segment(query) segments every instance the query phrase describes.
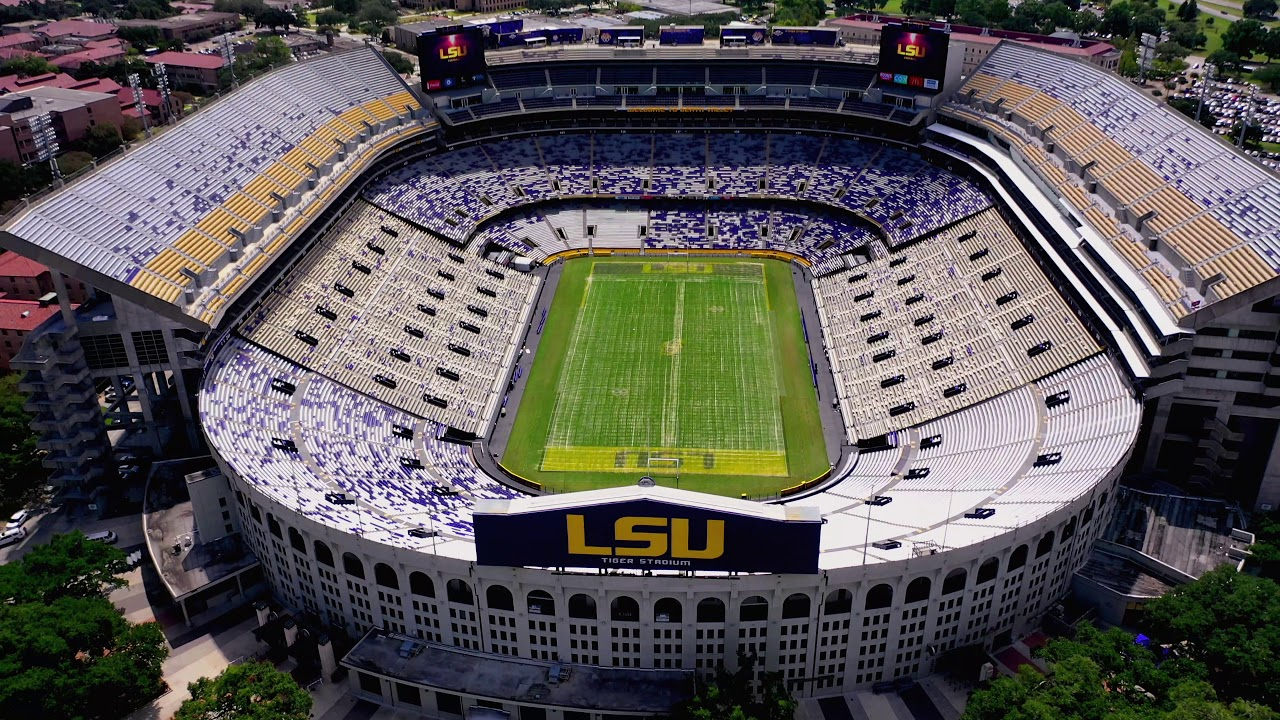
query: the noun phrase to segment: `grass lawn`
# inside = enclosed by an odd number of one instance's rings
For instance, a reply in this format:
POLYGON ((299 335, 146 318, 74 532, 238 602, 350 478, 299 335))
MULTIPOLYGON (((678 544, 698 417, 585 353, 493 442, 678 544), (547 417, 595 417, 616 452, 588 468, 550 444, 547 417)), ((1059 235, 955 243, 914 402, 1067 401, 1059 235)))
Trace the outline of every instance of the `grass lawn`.
POLYGON ((510 471, 559 492, 634 484, 644 474, 664 484, 682 488, 725 495, 764 495, 811 479, 829 468, 789 264, 771 260, 696 259, 634 258, 576 258, 565 265, 502 464, 510 471))

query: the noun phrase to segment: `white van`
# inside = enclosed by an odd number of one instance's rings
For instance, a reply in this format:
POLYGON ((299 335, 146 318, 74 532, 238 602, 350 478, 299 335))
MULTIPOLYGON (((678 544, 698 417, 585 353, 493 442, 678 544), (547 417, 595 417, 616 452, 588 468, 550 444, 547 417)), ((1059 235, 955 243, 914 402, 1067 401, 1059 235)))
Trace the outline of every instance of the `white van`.
POLYGON ((118 541, 118 537, 113 531, 102 531, 91 533, 86 535, 86 540, 101 542, 105 544, 112 545, 118 541))
POLYGON ((16 543, 26 537, 27 531, 22 526, 17 528, 7 529, 0 533, 0 547, 7 546, 16 543))

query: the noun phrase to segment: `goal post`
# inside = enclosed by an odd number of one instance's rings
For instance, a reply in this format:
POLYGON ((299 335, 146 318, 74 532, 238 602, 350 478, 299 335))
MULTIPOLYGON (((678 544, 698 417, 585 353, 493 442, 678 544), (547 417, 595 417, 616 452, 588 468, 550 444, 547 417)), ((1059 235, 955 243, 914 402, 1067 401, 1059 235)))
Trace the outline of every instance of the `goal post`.
POLYGON ((683 459, 678 457, 656 457, 650 456, 647 460, 647 467, 649 475, 655 475, 674 476, 677 481, 677 486, 680 472, 683 463, 683 459))

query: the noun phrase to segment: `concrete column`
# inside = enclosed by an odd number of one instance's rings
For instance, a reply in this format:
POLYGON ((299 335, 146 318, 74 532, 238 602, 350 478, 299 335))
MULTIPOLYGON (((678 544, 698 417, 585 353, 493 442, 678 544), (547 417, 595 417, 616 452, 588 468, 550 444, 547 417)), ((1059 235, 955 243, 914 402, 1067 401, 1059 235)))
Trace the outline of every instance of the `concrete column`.
POLYGON ((259 601, 254 603, 254 608, 256 615, 258 627, 262 627, 268 622, 269 616, 269 607, 263 602, 259 601))
POLYGON ((286 647, 292 647, 295 643, 298 631, 296 622, 291 618, 286 620, 283 626, 283 633, 286 647))
POLYGON ((332 643, 327 635, 321 634, 317 641, 317 646, 321 668, 323 678, 327 681, 331 678, 336 671, 337 666, 332 643))

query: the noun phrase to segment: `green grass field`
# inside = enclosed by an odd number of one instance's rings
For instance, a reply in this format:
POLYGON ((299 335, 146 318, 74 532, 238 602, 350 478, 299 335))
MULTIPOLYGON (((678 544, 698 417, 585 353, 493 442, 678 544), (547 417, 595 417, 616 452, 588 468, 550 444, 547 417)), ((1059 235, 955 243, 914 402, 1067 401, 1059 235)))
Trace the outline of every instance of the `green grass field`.
POLYGON ((769 494, 819 475, 829 468, 789 265, 775 260, 691 260, 629 258, 583 258, 566 262, 502 464, 510 471, 558 492, 633 484, 645 474, 664 484, 681 488, 733 496, 769 494))

